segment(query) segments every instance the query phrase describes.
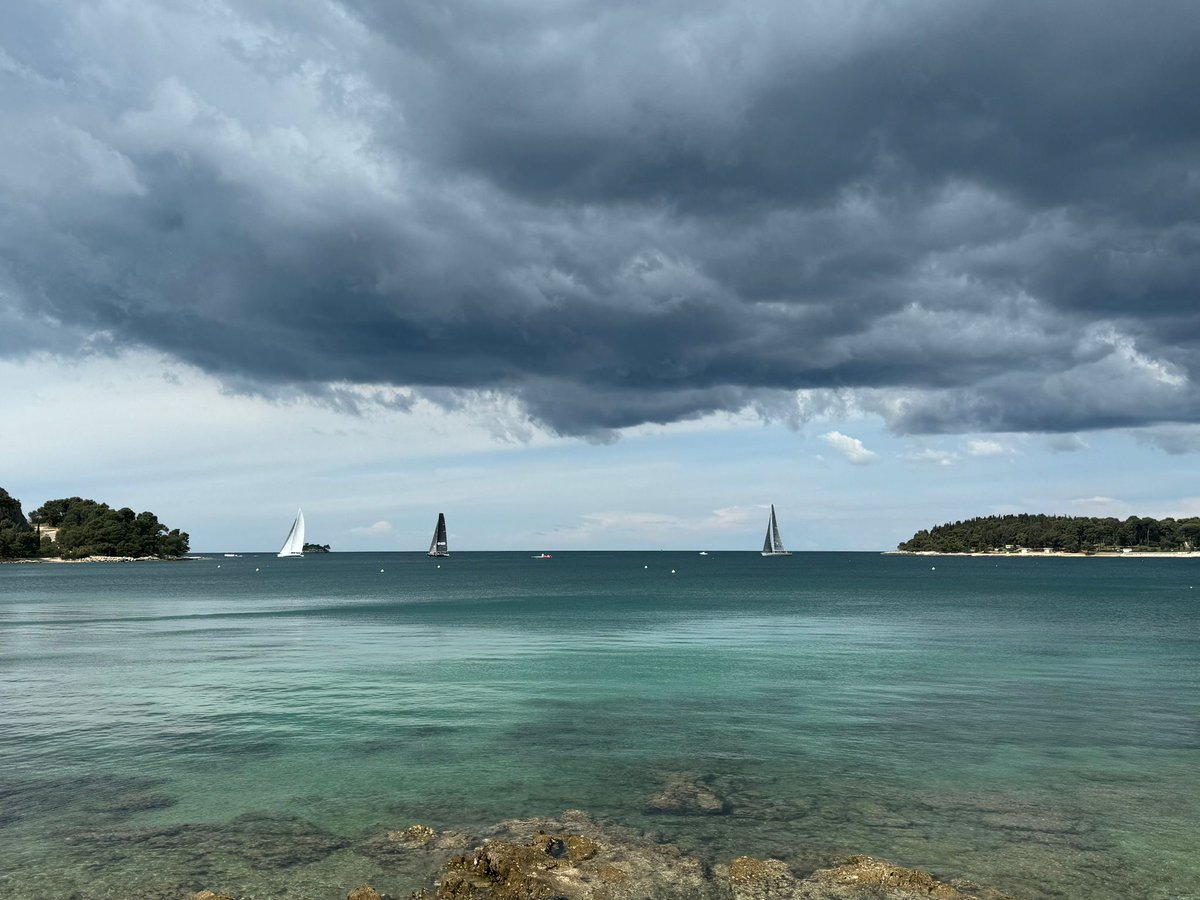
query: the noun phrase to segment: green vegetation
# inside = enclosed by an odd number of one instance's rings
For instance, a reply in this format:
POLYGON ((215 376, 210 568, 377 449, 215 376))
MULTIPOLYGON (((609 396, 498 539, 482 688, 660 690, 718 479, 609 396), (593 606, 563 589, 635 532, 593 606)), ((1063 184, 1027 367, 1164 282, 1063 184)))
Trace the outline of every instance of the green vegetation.
POLYGON ((303 553, 328 553, 332 551, 330 545, 325 544, 325 545, 313 543, 304 543, 302 550, 303 553))
POLYGON ((188 535, 176 529, 169 530, 150 512, 136 513, 130 508, 114 509, 105 504, 77 497, 49 501, 25 518, 18 501, 0 487, 0 558, 28 558, 52 556, 74 559, 95 555, 111 556, 177 558, 189 551, 188 535), (55 538, 39 535, 42 526, 54 530, 55 538))
POLYGON ((1124 549, 1171 552, 1200 549, 1200 518, 1158 520, 1151 518, 1132 516, 1123 521, 1116 518, 1079 517, 1022 514, 982 517, 946 524, 917 532, 913 538, 898 545, 898 549, 905 551, 964 552, 1003 551, 1017 552, 1021 549, 1050 549, 1058 551, 1086 553, 1124 549))
POLYGON ((39 541, 37 533, 30 525, 22 511, 20 502, 0 487, 0 559, 24 558, 37 556, 39 551, 39 541))

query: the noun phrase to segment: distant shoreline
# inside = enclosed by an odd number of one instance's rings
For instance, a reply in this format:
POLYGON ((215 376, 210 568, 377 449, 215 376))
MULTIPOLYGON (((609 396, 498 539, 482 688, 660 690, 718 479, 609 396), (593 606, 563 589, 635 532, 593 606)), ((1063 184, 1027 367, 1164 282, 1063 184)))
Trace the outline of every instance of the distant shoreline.
POLYGON ((142 557, 108 556, 93 555, 77 559, 67 559, 60 557, 41 557, 0 560, 0 564, 40 564, 44 563, 59 564, 134 562, 179 562, 193 560, 206 560, 210 557, 199 556, 165 557, 146 556, 142 557))
POLYGON ((882 552, 882 555, 975 557, 992 557, 1020 559, 1025 558, 1045 558, 1049 557, 1074 558, 1200 558, 1200 551, 1100 551, 1091 553, 1059 551, 1035 551, 1019 552, 997 551, 954 552, 932 551, 910 551, 895 550, 882 552))

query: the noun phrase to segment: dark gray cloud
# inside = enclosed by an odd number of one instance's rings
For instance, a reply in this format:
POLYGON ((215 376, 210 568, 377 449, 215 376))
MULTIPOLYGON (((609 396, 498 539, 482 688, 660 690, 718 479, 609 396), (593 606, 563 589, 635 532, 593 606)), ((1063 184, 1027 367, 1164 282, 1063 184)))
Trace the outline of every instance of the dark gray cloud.
POLYGON ((1063 431, 1198 422, 1200 363, 1200 125, 1191 95, 1200 78, 1200 14, 1191 2, 855 2, 420 2, 231 0, 199 9, 41 3, 17 11, 0 41, 0 353, 154 347, 218 375, 239 390, 302 392, 352 406, 342 385, 409 386, 446 405, 493 393, 517 399, 533 417, 562 432, 602 436, 616 428, 745 407, 791 419, 845 402, 876 411, 898 432, 1063 431))

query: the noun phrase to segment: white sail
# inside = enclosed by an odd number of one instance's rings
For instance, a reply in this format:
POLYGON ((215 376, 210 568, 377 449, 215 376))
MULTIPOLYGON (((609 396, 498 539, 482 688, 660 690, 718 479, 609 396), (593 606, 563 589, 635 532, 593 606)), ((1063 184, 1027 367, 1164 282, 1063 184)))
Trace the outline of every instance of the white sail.
POLYGON ((772 506, 761 556, 791 556, 790 551, 785 550, 780 534, 774 506, 772 506))
POLYGON ((305 537, 305 524, 302 510, 298 510, 297 515, 282 547, 277 556, 281 558, 287 558, 302 557, 305 537))
POLYGON ((438 519, 427 555, 431 557, 449 557, 447 537, 447 530, 444 513, 439 513, 438 519))

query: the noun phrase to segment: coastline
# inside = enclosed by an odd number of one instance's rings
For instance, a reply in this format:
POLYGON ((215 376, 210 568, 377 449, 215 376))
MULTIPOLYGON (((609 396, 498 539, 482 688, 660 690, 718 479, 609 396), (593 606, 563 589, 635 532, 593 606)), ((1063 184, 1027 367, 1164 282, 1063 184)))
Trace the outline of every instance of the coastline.
POLYGON ((0 564, 44 564, 111 563, 144 562, 179 562, 193 560, 206 560, 210 557, 188 555, 180 557, 164 557, 148 556, 138 557, 93 555, 76 559, 67 559, 60 557, 43 557, 0 560, 0 564))
POLYGON ((1151 558, 1155 559, 1170 558, 1200 558, 1200 551, 1132 551, 1128 552, 1110 551, 1100 551, 1091 553, 1060 551, 1028 551, 1024 552, 988 551, 955 552, 935 551, 911 551, 893 550, 884 552, 880 555, 963 557, 992 557, 1021 559, 1026 558, 1045 558, 1049 557, 1068 558, 1151 558))

